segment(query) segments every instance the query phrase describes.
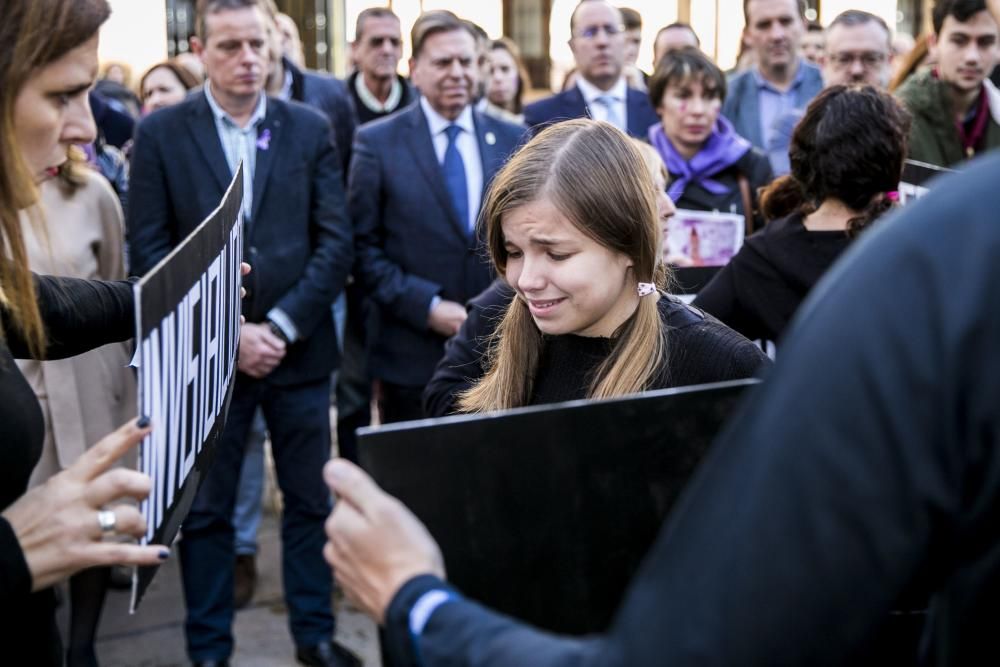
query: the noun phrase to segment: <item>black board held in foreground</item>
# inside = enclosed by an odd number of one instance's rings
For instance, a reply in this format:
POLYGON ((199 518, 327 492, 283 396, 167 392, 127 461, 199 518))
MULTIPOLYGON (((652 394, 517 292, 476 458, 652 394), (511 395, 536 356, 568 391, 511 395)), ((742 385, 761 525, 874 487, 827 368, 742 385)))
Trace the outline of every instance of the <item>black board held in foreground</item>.
POLYGON ((518 409, 496 415, 451 417, 362 429, 359 441, 360 462, 386 491, 399 498, 424 522, 442 549, 449 580, 469 597, 544 629, 579 635, 606 629, 631 579, 688 479, 753 379, 698 387, 662 390, 624 399, 575 402, 518 409))

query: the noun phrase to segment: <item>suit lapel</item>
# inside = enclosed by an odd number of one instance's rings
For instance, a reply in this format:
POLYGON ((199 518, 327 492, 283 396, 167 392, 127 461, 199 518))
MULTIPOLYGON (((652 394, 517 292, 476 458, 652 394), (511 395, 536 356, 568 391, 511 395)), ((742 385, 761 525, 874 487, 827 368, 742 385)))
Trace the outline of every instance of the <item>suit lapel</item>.
POLYGON ((458 219, 458 215, 455 211, 445 185, 441 165, 438 163, 428 124, 419 103, 409 111, 409 129, 406 133, 407 144, 418 168, 419 172, 423 174, 440 205, 450 221, 463 237, 467 235, 467 225, 458 219))
POLYGON ((761 131, 761 126, 759 102, 759 92, 757 88, 756 79, 750 72, 745 76, 745 80, 750 89, 750 93, 740 98, 741 106, 747 110, 745 112, 747 120, 747 134, 744 136, 755 146, 763 146, 763 139, 761 131))
POLYGON ((269 176, 279 151, 280 145, 282 125, 281 119, 282 111, 273 100, 269 99, 267 103, 268 110, 264 120, 258 128, 258 137, 267 140, 259 140, 255 158, 255 167, 253 185, 253 197, 251 221, 255 221, 265 194, 269 176))
POLYGON ((648 118, 643 114, 646 98, 645 94, 628 87, 626 94, 626 133, 634 137, 645 138, 649 127, 641 127, 648 118))
POLYGON ((483 182, 481 196, 481 202, 492 179, 498 170, 502 158, 501 151, 497 144, 498 136, 493 130, 488 120, 483 114, 473 111, 473 118, 482 166, 483 182))
POLYGON ((188 125, 196 144, 222 193, 227 188, 232 176, 224 153, 211 109, 204 95, 199 95, 188 118, 188 125))
POLYGON ((588 118, 592 119, 593 115, 585 101, 579 87, 574 86, 564 93, 562 118, 558 119, 588 118))

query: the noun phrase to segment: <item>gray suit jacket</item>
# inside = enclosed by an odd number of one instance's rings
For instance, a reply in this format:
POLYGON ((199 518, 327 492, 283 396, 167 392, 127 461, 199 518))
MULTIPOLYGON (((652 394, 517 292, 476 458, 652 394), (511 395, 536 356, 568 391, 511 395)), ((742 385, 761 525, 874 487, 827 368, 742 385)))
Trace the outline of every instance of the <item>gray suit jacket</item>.
MULTIPOLYGON (((734 126, 738 134, 750 141, 754 146, 766 152, 770 149, 765 145, 762 134, 757 81, 754 70, 748 70, 732 78, 728 85, 728 93, 721 112, 734 126)), ((823 88, 822 76, 819 69, 801 59, 799 65, 802 69, 801 80, 794 87, 796 108, 804 108, 823 88)))

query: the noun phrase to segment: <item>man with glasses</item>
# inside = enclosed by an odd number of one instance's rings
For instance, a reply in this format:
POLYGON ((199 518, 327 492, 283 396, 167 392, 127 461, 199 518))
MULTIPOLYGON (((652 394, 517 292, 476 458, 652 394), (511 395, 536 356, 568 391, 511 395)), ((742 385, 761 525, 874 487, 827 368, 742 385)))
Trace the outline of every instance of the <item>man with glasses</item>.
POLYGON ((736 132, 769 155, 775 175, 787 172, 787 145, 775 131, 775 122, 788 112, 806 107, 811 99, 822 89, 822 78, 819 70, 800 56, 800 41, 806 26, 804 16, 805 0, 744 0, 745 27, 744 35, 756 55, 756 65, 746 72, 737 75, 729 82, 729 91, 721 112, 735 126, 736 132))
MULTIPOLYGON (((820 60, 825 87, 836 85, 869 85, 881 89, 887 88, 891 73, 892 52, 891 33, 888 26, 882 18, 861 10, 847 10, 836 17, 827 29, 825 53, 820 60)), ((804 107, 783 113, 773 124, 771 144, 773 151, 770 157, 777 174, 789 173, 790 167, 788 152, 794 127, 804 114, 804 107)))
POLYGON ((825 86, 858 84, 871 86, 881 89, 887 88, 891 74, 892 52, 892 37, 889 27, 882 18, 861 10, 847 10, 836 17, 827 30, 826 54, 820 59, 825 86))
POLYGON ((624 74, 625 56, 625 30, 621 11, 603 0, 584 0, 575 9, 571 18, 571 37, 569 44, 575 58, 578 75, 574 87, 525 107, 525 123, 535 129, 558 121, 575 118, 588 117, 609 122, 634 137, 645 137, 648 128, 659 121, 645 93, 628 87, 624 74))
POLYGON ((997 23, 987 10, 985 0, 937 0, 932 11, 933 34, 929 38, 930 54, 936 57, 937 64, 932 70, 915 74, 898 90, 898 96, 913 116, 910 140, 910 158, 945 167, 949 167, 970 158, 977 153, 1000 146, 1000 93, 988 78, 1000 58, 997 23))
POLYGON ((363 10, 357 17, 354 41, 351 45, 351 55, 357 69, 347 79, 348 88, 354 101, 359 123, 363 125, 369 121, 384 117, 407 106, 416 99, 414 91, 404 78, 397 73, 397 66, 402 54, 401 28, 399 19, 389 8, 375 7, 363 10))

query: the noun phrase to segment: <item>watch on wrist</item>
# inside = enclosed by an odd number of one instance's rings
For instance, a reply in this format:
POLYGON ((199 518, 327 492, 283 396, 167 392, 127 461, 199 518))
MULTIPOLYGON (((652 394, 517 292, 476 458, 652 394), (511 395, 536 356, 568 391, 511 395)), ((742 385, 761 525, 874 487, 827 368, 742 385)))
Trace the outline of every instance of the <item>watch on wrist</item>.
POLYGON ((286 345, 291 343, 283 330, 272 320, 267 320, 266 323, 271 333, 273 334, 283 341, 286 345))

